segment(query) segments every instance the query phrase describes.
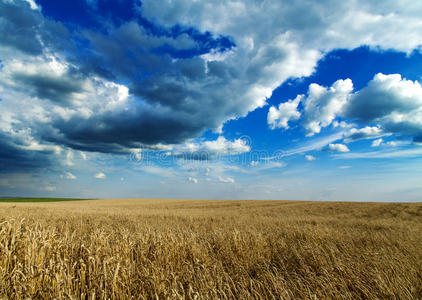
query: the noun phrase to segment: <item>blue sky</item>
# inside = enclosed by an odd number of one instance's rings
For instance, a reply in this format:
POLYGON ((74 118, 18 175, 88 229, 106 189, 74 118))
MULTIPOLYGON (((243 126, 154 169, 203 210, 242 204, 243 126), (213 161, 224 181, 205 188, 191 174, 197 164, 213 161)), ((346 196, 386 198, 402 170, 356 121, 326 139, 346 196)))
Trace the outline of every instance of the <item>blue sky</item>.
POLYGON ((422 47, 422 4, 406 1, 384 1, 379 3, 324 1, 257 1, 121 0, 117 1, 79 0, 68 2, 44 0, 0 0, 0 196, 120 197, 146 198, 281 199, 359 201, 420 201, 422 194, 422 47))

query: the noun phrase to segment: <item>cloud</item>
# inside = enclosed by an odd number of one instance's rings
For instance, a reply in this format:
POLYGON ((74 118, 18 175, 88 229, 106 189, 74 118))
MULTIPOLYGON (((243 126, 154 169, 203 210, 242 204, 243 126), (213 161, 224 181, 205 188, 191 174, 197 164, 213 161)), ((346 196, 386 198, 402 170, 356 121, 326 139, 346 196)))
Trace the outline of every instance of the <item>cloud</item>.
POLYGON ((99 172, 97 173, 96 173, 93 177, 97 179, 104 179, 106 178, 106 174, 102 173, 104 172, 99 172))
POLYGON ((277 152, 275 155, 266 159, 267 160, 281 159, 281 158, 304 153, 316 150, 320 150, 329 144, 336 141, 341 139, 344 135, 344 131, 342 131, 320 138, 316 138, 299 146, 295 148, 290 149, 277 152))
POLYGON ((416 148, 405 149, 395 150, 390 150, 386 151, 384 150, 380 151, 364 152, 345 153, 339 154, 335 154, 334 157, 340 159, 376 159, 397 158, 401 158, 420 157, 422 154, 422 148, 418 147, 416 148))
POLYGON ((354 118, 363 122, 369 122, 386 117, 390 117, 392 113, 396 113, 400 114, 409 112, 422 107, 422 88, 419 83, 408 80, 402 78, 400 74, 395 74, 385 75, 378 72, 365 88, 354 94, 353 97, 345 109, 344 115, 350 118, 354 118))
POLYGON ((224 136, 219 136, 216 140, 212 141, 206 141, 198 143, 188 143, 175 147, 173 154, 178 157, 186 159, 202 160, 206 160, 214 158, 217 156, 228 155, 236 155, 248 152, 250 151, 250 147, 247 143, 246 139, 239 138, 232 141, 227 140, 224 136))
MULTIPOLYGON (((69 172, 65 172, 65 178, 68 179, 69 179, 73 180, 77 178, 76 176, 69 172)), ((104 173, 103 175, 105 176, 104 173)))
POLYGON ((70 150, 68 150, 66 154, 65 165, 68 166, 72 166, 74 165, 73 161, 74 155, 72 151, 70 150))
POLYGON ((2 22, 0 29, 0 33, 2 37, 0 44, 17 49, 24 52, 29 53, 38 54, 42 52, 42 45, 38 39, 33 35, 34 29, 38 29, 42 19, 39 13, 36 12, 31 9, 29 3, 20 2, 20 5, 15 4, 14 1, 0 1, 0 18, 2 22))
POLYGON ((372 139, 379 138, 379 137, 391 135, 391 133, 386 133, 380 128, 375 126, 371 127, 372 126, 367 126, 365 127, 360 129, 352 128, 349 132, 345 134, 344 141, 346 143, 348 143, 364 139, 372 139))
POLYGON ((64 47, 69 44, 67 42, 68 33, 67 29, 61 24, 57 22, 43 18, 41 11, 33 0, 25 1, 17 0, 15 1, 0 1, 0 34, 2 37, 0 44, 10 50, 17 50, 29 55, 39 55, 43 53, 45 47, 51 47, 56 45, 60 48, 64 47), (57 44, 62 43, 61 47, 57 44))
POLYGON ((405 142, 389 141, 390 142, 386 142, 385 145, 389 146, 396 147, 402 144, 406 144, 405 142))
POLYGON ((196 184, 198 183, 198 179, 197 179, 193 177, 188 177, 188 181, 193 183, 196 184))
POLYGON ((34 10, 40 10, 40 7, 36 4, 34 0, 25 0, 30 4, 30 8, 34 10))
POLYGON ((327 146, 323 148, 323 151, 334 152, 348 152, 350 151, 348 147, 346 145, 342 144, 328 144, 327 146))
POLYGON ((376 147, 380 146, 383 142, 383 140, 381 137, 380 139, 374 140, 371 145, 371 147, 376 147))
POLYGON ((339 127, 340 128, 349 128, 353 126, 353 124, 349 124, 344 121, 340 121, 340 122, 336 120, 334 122, 333 120, 332 126, 335 128, 339 127))
POLYGON ((377 139, 372 142, 371 147, 388 146, 395 147, 404 145, 408 145, 411 144, 410 142, 406 141, 392 141, 384 142, 384 140, 382 139, 377 139))
POLYGON ((140 9, 145 17, 164 26, 172 26, 177 23, 188 26, 194 26, 200 29, 229 35, 239 39, 243 36, 252 38, 254 43, 259 45, 272 37, 276 28, 291 32, 297 42, 312 47, 324 49, 336 47, 349 48, 354 48, 362 44, 373 46, 381 45, 386 48, 398 48, 404 51, 412 50, 420 44, 417 38, 420 31, 418 13, 422 6, 418 3, 411 8, 405 3, 391 1, 387 5, 373 2, 365 5, 359 1, 351 3, 340 3, 330 0, 315 2, 297 2, 287 5, 283 2, 261 4, 251 0, 243 2, 218 0, 211 3, 186 0, 144 0, 140 9), (393 31, 400 25, 401 31, 393 31))
POLYGON ((407 135, 417 135, 422 129, 422 88, 419 82, 403 79, 400 74, 394 74, 386 75, 379 73, 374 76, 373 80, 370 81, 367 86, 353 95, 345 108, 344 115, 346 117, 354 119, 362 123, 377 123, 384 131, 407 135))
POLYGON ((315 159, 317 158, 311 155, 305 155, 306 160, 311 161, 317 160, 315 159))
POLYGON ((79 73, 75 67, 61 58, 50 55, 44 56, 23 56, 18 60, 6 60, 3 65, 0 81, 3 85, 15 89, 13 90, 21 91, 32 97, 49 100, 58 105, 68 105, 83 99, 84 94, 89 92, 90 79, 84 78, 83 74, 79 73))
MULTIPOLYGON (((351 123, 355 122, 366 127, 358 129, 354 127, 344 135, 344 143, 365 139, 372 139, 394 134, 413 137, 419 135, 422 130, 422 87, 418 81, 412 81, 402 78, 400 74, 394 74, 386 75, 379 72, 365 87, 353 93, 353 84, 350 79, 338 80, 329 88, 318 85, 314 83, 310 85, 306 96, 299 95, 304 107, 301 116, 301 123, 308 137, 320 132, 322 128, 329 126, 346 128, 351 123), (338 118, 344 118, 348 122, 336 120, 338 118)), ((274 114, 274 108, 269 116, 274 114)))
POLYGON ((40 145, 40 144, 34 142, 30 137, 30 133, 26 130, 22 129, 23 130, 11 130, 7 132, 0 130, 0 173, 11 173, 35 171, 39 171, 51 168, 56 165, 59 165, 58 158, 59 150, 56 146, 49 144, 40 145))
POLYGON ((320 132, 322 128, 326 127, 332 124, 336 126, 342 125, 342 127, 348 127, 334 120, 342 110, 344 106, 347 102, 353 89, 353 82, 349 79, 344 80, 337 80, 331 87, 327 88, 314 83, 309 86, 307 95, 298 95, 294 101, 290 100, 285 103, 281 103, 278 111, 275 107, 271 107, 268 113, 267 121, 271 129, 277 128, 281 127, 287 129, 289 128, 288 123, 289 120, 298 120, 302 116, 302 125, 308 137, 320 132), (304 107, 302 113, 297 110, 299 102, 302 102, 304 107))
POLYGON ((349 79, 344 80, 338 80, 328 89, 317 84, 311 84, 308 90, 308 94, 304 101, 304 112, 303 125, 309 137, 321 131, 321 128, 329 126, 333 121, 346 103, 350 94, 353 89, 353 82, 349 79))
POLYGON ((235 181, 232 177, 228 177, 224 178, 220 176, 218 176, 218 180, 221 182, 226 183, 235 183, 235 181))
POLYGON ((84 152, 80 151, 79 152, 79 153, 81 157, 83 160, 87 160, 87 156, 84 152))
POLYGON ((75 78, 65 77, 55 77, 51 75, 46 75, 37 73, 39 74, 15 74, 13 78, 16 83, 26 87, 30 89, 31 95, 40 98, 48 99, 54 101, 69 101, 69 100, 73 94, 83 92, 82 83, 75 81, 75 78))
POLYGON ((287 102, 279 104, 278 110, 274 105, 270 107, 267 118, 267 122, 271 129, 280 128, 288 129, 289 127, 288 122, 291 120, 295 120, 299 119, 301 115, 299 111, 297 110, 299 103, 304 95, 298 95, 294 100, 290 100, 287 102))

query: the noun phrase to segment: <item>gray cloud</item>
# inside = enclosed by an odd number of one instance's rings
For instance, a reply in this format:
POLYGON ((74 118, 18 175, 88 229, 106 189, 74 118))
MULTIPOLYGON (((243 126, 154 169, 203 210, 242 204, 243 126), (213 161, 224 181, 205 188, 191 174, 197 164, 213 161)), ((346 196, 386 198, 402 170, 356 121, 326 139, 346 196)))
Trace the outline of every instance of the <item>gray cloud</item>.
POLYGON ((31 9, 29 3, 23 2, 16 4, 13 2, 9 2, 0 1, 0 36, 2 37, 0 40, 0 44, 17 49, 26 53, 35 55, 43 53, 43 47, 40 41, 34 34, 34 32, 42 21, 42 17, 38 12, 31 9))
POLYGON ((44 18, 39 10, 31 9, 28 2, 20 0, 14 1, 0 1, 0 37, 0 45, 16 49, 30 55, 41 55, 46 47, 53 47, 57 49, 65 49, 70 45, 67 43, 68 31, 62 24, 44 18))
POLYGON ((168 111, 156 111, 151 108, 138 107, 129 111, 111 112, 106 112, 102 114, 96 114, 88 118, 84 118, 79 116, 75 116, 67 120, 59 118, 53 123, 53 127, 57 129, 56 134, 51 131, 46 132, 43 138, 52 142, 58 143, 79 150, 115 153, 127 153, 130 148, 138 148, 144 145, 152 145, 160 143, 169 144, 174 144, 183 142, 194 134, 199 134, 203 129, 204 125, 201 120, 190 118, 186 115, 189 120, 184 122, 180 115, 175 115, 172 117, 168 111))
POLYGON ((22 74, 14 74, 13 79, 18 83, 22 85, 25 89, 29 89, 31 95, 39 98, 48 99, 55 102, 63 104, 70 101, 73 93, 78 93, 83 91, 83 82, 75 78, 66 75, 61 77, 43 74, 22 74))
POLYGON ((366 87, 352 95, 350 100, 344 109, 343 115, 348 118, 352 118, 364 124, 372 123, 376 123, 385 131, 409 136, 419 135, 422 131, 422 88, 419 83, 404 79, 398 74, 385 75, 383 74, 378 74, 370 81, 366 87))
POLYGON ((176 0, 143 0, 140 9, 147 18, 165 26, 171 26, 177 23, 234 37, 238 41, 251 38, 254 46, 259 48, 264 44, 273 39, 276 33, 289 33, 296 42, 304 47, 328 51, 334 48, 354 48, 364 44, 369 46, 395 49, 410 52, 420 45, 421 26, 419 17, 422 7, 422 3, 389 0, 382 2, 364 2, 360 1, 346 2, 339 2, 334 0, 283 2, 285 1, 263 2, 251 0, 239 1, 216 0, 211 3, 206 1, 176 0))
POLYGON ((11 173, 45 169, 52 166, 54 162, 52 158, 53 150, 48 148, 35 150, 29 150, 25 149, 26 144, 20 139, 0 131, 0 173, 11 173))
POLYGON ((348 103, 345 108, 344 115, 350 118, 354 118, 362 122, 370 122, 389 115, 394 112, 399 113, 406 113, 422 106, 422 90, 418 84, 401 78, 399 74, 386 75, 382 74, 377 74, 368 84, 365 88, 354 94, 352 99, 348 103))

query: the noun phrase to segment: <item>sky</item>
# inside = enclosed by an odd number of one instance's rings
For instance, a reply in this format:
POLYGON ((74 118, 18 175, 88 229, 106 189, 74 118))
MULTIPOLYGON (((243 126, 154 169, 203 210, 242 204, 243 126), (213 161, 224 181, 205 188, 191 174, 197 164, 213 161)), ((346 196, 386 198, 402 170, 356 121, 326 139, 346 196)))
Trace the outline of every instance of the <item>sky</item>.
POLYGON ((207 1, 183 0, 79 0, 67 1, 45 0, 0 0, 0 197, 165 198, 226 199, 277 199, 343 201, 422 201, 422 2, 405 0, 367 1, 302 0, 298 1, 221 0, 207 1))

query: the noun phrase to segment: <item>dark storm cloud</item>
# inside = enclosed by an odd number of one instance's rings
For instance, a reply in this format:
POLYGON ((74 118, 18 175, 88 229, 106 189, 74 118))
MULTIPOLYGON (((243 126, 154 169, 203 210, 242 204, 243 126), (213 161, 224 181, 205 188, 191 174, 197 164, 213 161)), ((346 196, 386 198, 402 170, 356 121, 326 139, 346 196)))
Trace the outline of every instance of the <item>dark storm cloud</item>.
POLYGON ((203 59, 197 58, 193 58, 191 59, 186 59, 180 60, 175 63, 175 67, 180 70, 181 74, 187 78, 191 80, 198 80, 203 79, 205 75, 206 65, 203 59))
POLYGON ((138 110, 124 111, 115 113, 109 112, 102 114, 97 114, 87 119, 79 117, 74 117, 66 121, 58 118, 53 125, 57 132, 49 131, 40 132, 44 139, 76 149, 87 151, 93 151, 107 153, 127 153, 129 148, 137 148, 161 143, 166 144, 176 144, 184 141, 192 136, 200 133, 203 129, 205 125, 201 120, 195 120, 186 114, 183 118, 179 115, 172 114, 168 111, 162 112, 138 108, 138 110), (185 121, 189 118, 190 121, 185 121))
POLYGON ((62 24, 43 18, 42 14, 37 10, 30 9, 30 5, 24 1, 8 2, 0 1, 0 45, 10 47, 31 55, 41 55, 46 47, 53 47, 59 49, 65 49, 68 45, 67 43, 68 31, 62 24))
POLYGON ((35 34, 34 34, 42 20, 42 16, 37 11, 31 10, 28 3, 24 2, 18 4, 0 1, 0 44, 15 48, 26 53, 35 55, 43 53, 43 46, 35 34))
POLYGON ((33 96, 43 99, 48 99, 52 101, 56 102, 60 104, 65 104, 70 101, 73 93, 83 92, 82 82, 76 78, 73 78, 69 76, 57 76, 42 74, 21 74, 17 73, 19 74, 14 74, 13 79, 21 84, 25 89, 29 89, 29 93, 33 96))
POLYGON ((100 33, 88 30, 83 31, 83 37, 88 40, 91 46, 91 56, 87 56, 87 64, 91 63, 91 60, 98 61, 102 61, 108 71, 116 76, 123 77, 132 81, 139 80, 154 74, 158 74, 168 72, 168 67, 172 65, 172 57, 168 54, 158 51, 160 47, 167 46, 174 49, 194 49, 198 46, 195 41, 185 34, 176 37, 158 36, 153 35, 135 22, 129 22, 119 27, 111 28, 106 35, 100 33))
POLYGON ((176 109, 183 109, 187 111, 191 110, 192 103, 189 103, 189 100, 198 101, 202 96, 200 92, 193 89, 191 89, 182 82, 169 78, 164 77, 158 78, 154 77, 135 84, 130 89, 132 93, 145 99, 151 103, 158 103, 158 104, 176 109))
POLYGON ((45 168, 52 165, 52 155, 53 151, 49 150, 26 150, 21 147, 26 146, 18 139, 12 136, 6 134, 0 131, 0 173, 11 173, 45 168))

